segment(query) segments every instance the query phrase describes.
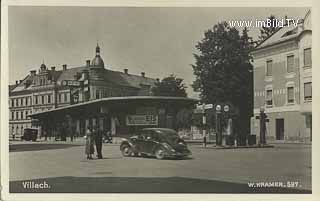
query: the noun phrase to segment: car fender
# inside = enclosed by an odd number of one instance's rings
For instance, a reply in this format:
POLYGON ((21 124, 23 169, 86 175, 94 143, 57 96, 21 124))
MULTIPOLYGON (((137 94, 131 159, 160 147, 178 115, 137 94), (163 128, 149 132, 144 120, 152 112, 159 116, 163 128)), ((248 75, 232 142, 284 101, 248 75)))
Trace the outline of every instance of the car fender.
POLYGON ((152 151, 154 154, 155 152, 158 148, 161 148, 166 151, 166 154, 170 153, 169 152, 169 150, 164 146, 160 143, 157 143, 157 145, 155 145, 152 151))
POLYGON ((126 139, 122 139, 122 141, 120 145, 120 150, 122 146, 126 144, 130 146, 130 147, 134 147, 133 143, 126 139))

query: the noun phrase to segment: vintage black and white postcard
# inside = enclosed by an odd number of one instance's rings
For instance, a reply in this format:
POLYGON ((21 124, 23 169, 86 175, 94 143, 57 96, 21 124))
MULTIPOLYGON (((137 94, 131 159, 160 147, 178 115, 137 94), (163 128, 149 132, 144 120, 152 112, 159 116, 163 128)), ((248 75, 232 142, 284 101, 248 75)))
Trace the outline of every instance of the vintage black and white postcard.
POLYGON ((314 39, 315 12, 311 4, 298 4, 288 7, 283 4, 266 6, 252 5, 236 5, 217 6, 212 2, 197 5, 187 2, 144 4, 140 2, 114 3, 67 3, 47 2, 47 4, 4 1, 2 5, 1 76, 1 173, 2 196, 4 200, 53 199, 131 199, 163 199, 170 198, 189 199, 248 200, 274 199, 278 196, 288 196, 294 199, 313 199, 315 195, 312 159, 312 144, 319 138, 313 113, 318 92, 314 92, 313 71, 316 66, 314 39))

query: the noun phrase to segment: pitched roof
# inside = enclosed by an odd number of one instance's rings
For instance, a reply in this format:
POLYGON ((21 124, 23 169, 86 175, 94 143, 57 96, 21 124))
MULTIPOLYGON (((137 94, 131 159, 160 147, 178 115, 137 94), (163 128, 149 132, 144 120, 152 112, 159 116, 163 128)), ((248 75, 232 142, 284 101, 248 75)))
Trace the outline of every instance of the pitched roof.
MULTIPOLYGON (((124 73, 122 72, 105 69, 103 73, 104 81, 114 83, 112 84, 123 86, 136 88, 140 89, 143 85, 154 86, 156 81, 155 79, 147 77, 144 77, 136 75, 124 73)), ((48 70, 48 71, 57 81, 58 85, 60 85, 62 80, 75 80, 75 74, 80 73, 84 70, 88 70, 91 68, 86 66, 80 66, 82 67, 67 68, 69 69, 56 71, 57 70, 48 70)), ((12 86, 10 92, 13 94, 17 93, 21 94, 28 93, 28 91, 33 88, 32 87, 31 83, 40 75, 36 74, 37 75, 28 75, 17 85, 12 86), (27 88, 26 86, 25 84, 27 84, 27 88)))
POLYGON ((137 88, 141 88, 142 85, 145 85, 154 86, 156 80, 151 78, 139 76, 138 75, 128 74, 122 72, 109 70, 106 70, 104 76, 106 81, 109 81, 115 84, 123 86, 133 87, 137 88))
POLYGON ((298 37, 302 30, 299 26, 302 26, 302 23, 300 22, 297 27, 293 25, 287 26, 280 28, 274 33, 257 46, 256 49, 260 49, 266 47, 283 42, 298 37))

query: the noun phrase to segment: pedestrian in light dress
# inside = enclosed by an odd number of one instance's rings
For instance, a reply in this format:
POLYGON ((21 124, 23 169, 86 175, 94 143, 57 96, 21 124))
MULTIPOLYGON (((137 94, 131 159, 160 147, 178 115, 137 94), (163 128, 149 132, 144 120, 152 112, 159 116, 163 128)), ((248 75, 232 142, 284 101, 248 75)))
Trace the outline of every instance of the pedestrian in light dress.
POLYGON ((85 153, 87 155, 87 159, 92 159, 92 155, 94 154, 94 138, 91 127, 89 125, 86 132, 86 138, 85 153))

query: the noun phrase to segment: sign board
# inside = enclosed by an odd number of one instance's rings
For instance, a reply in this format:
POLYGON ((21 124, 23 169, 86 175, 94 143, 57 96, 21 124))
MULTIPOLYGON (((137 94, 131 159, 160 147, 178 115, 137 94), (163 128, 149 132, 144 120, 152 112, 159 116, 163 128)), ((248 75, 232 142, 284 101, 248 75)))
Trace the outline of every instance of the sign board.
POLYGON ((213 104, 206 104, 204 107, 204 109, 212 109, 213 108, 213 104))
POLYGON ((204 113, 204 110, 200 109, 196 108, 198 109, 194 109, 194 113, 200 114, 198 113, 204 113))
POLYGON ((151 125, 157 126, 158 124, 158 116, 156 115, 127 115, 126 118, 126 125, 130 126, 151 125))
POLYGON ((74 80, 63 80, 62 83, 63 86, 67 86, 80 87, 81 84, 80 81, 74 80))

